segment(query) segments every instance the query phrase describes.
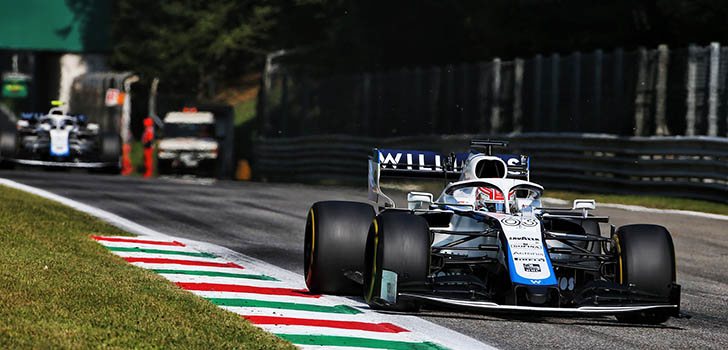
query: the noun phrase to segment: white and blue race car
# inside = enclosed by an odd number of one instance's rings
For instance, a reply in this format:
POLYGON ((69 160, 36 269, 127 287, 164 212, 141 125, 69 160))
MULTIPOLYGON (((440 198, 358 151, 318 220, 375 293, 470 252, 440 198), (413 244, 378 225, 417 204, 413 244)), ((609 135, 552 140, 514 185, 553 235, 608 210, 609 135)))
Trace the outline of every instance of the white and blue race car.
POLYGON ((53 107, 47 114, 24 113, 16 124, 16 131, 7 131, 0 133, 0 164, 4 167, 11 167, 17 164, 36 166, 97 169, 118 174, 120 167, 121 143, 118 134, 100 132, 98 124, 90 123, 84 115, 70 115, 66 113, 63 107, 53 107))
POLYGON ((433 305, 491 312, 585 315, 614 315, 622 322, 659 323, 680 315, 680 287, 676 282, 675 254, 671 235, 664 227, 652 225, 607 226, 609 218, 590 214, 595 207, 594 200, 576 200, 569 209, 544 208, 541 202, 543 187, 529 180, 529 157, 520 155, 494 155, 492 147, 505 147, 505 142, 473 141, 469 153, 443 155, 436 152, 376 149, 369 162, 369 203, 338 201, 316 202, 309 211, 305 230, 304 265, 307 286, 312 292, 342 295, 361 295, 372 308, 397 311, 416 311, 422 306, 433 305), (406 208, 400 208, 380 189, 380 176, 445 179, 446 185, 438 197, 422 192, 408 192, 406 208))

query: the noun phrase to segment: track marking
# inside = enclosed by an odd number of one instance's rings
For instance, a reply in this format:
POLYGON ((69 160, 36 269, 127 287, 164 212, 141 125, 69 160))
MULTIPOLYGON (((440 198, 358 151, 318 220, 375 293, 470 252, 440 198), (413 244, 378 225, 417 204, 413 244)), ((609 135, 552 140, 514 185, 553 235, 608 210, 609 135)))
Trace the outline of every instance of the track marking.
POLYGON ((153 269, 152 271, 165 275, 184 275, 201 276, 214 277, 231 278, 250 279, 270 281, 280 281, 276 279, 276 278, 264 275, 263 275, 232 273, 210 271, 192 270, 180 270, 158 269, 153 269))
POLYGON ((124 257, 124 260, 131 263, 143 263, 166 264, 171 264, 191 266, 223 267, 229 267, 234 268, 243 269, 243 267, 235 263, 231 262, 212 262, 208 261, 188 260, 178 259, 156 258, 128 257, 124 257))
POLYGON ((305 335, 283 334, 276 334, 276 335, 295 344, 308 345, 335 346, 353 346, 365 348, 372 348, 398 350, 437 350, 446 349, 436 344, 428 342, 422 342, 418 343, 410 342, 404 342, 381 340, 365 338, 318 335, 305 335))
POLYGON ((186 246, 164 246, 144 244, 136 243, 118 242, 96 241, 100 244, 105 247, 120 248, 127 248, 150 249, 162 249, 168 251, 191 252, 196 252, 198 251, 186 246))
POLYGON ((150 249, 135 247, 122 247, 106 246, 106 248, 112 251, 117 252, 143 253, 148 254, 180 255, 183 256, 197 257, 210 258, 216 258, 216 256, 212 254, 206 253, 171 250, 150 249))
MULTIPOLYGON (((663 214, 670 214, 683 215, 704 218, 717 220, 728 221, 728 215, 716 214, 685 210, 669 209, 660 209, 634 205, 628 205, 613 203, 597 203, 597 209, 601 207, 608 208, 619 209, 634 212, 639 212, 663 214)), ((543 198, 544 202, 552 203, 554 205, 569 205, 572 203, 565 200, 554 198, 543 198)))
POLYGON ((157 241, 137 239, 131 238, 113 237, 109 237, 92 235, 91 238, 98 241, 118 242, 131 243, 137 243, 153 245, 170 246, 179 246, 184 247, 184 244, 176 241, 157 241))
POLYGON ((253 307, 279 309, 285 310, 306 311, 324 313, 345 314, 352 315, 361 314, 362 311, 347 305, 340 305, 330 306, 291 302, 285 302, 269 301, 254 299, 244 299, 238 298, 234 299, 216 298, 208 298, 206 299, 219 306, 236 307, 244 307, 248 308, 253 307))
MULTIPOLYGON (((256 278, 256 277, 261 275, 251 275, 255 278, 239 278, 214 276, 206 276, 182 274, 165 274, 165 278, 174 283, 205 283, 231 285, 236 285, 260 287, 287 288, 290 286, 282 282, 268 278, 256 278)), ((195 290, 195 292, 200 292, 203 290, 195 290)), ((230 293, 232 292, 222 291, 226 293, 230 293)))
POLYGON ((286 288, 260 287, 245 285, 222 284, 214 283, 194 283, 178 282, 175 284, 186 290, 197 291, 209 291, 232 292, 246 293, 290 296, 308 298, 319 298, 321 295, 311 294, 306 290, 303 290, 286 288))
MULTIPOLYGON (((317 298, 304 298, 282 295, 251 293, 225 292, 212 291, 189 291, 194 294, 207 299, 222 299, 226 300, 241 299, 254 299, 263 301, 280 302, 286 302, 310 304, 325 306, 334 306, 344 304, 340 301, 336 300, 331 300, 330 296, 325 296, 317 298)), ((360 309, 369 309, 365 306, 360 306, 348 305, 360 309)))
MULTIPOLYGON (((191 269, 190 265, 173 264, 163 263, 148 263, 136 262, 132 265, 146 269, 153 270, 159 269, 172 270, 189 270, 191 269)), ((215 272, 238 273, 244 273, 248 272, 243 268, 227 267, 195 266, 194 266, 194 270, 198 271, 215 272)))
POLYGON ((302 318, 280 317, 246 315, 242 316, 253 324, 262 325, 284 325, 307 326, 332 328, 336 328, 390 333, 408 332, 409 331, 391 323, 375 323, 351 321, 340 321, 302 318))

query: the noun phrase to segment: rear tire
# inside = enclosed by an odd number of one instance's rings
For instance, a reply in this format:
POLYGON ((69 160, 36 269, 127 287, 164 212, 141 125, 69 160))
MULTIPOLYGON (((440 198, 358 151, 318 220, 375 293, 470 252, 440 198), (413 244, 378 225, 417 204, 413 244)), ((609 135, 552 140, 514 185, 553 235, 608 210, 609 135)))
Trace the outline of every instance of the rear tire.
POLYGON ((369 228, 375 215, 374 208, 370 205, 365 203, 341 201, 325 201, 315 203, 309 211, 306 223, 304 245, 304 268, 306 279, 306 284, 310 292, 340 295, 359 295, 362 287, 345 274, 363 271, 365 247, 369 228))
POLYGON ((429 272, 430 254, 430 237, 429 226, 424 218, 405 212, 382 212, 373 222, 368 235, 364 276, 364 299, 374 309, 408 312, 419 311, 419 304, 410 300, 398 298, 395 304, 388 303, 382 299, 381 288, 383 269, 397 273, 397 291, 416 291, 424 289, 429 272))
POLYGON ((15 132, 4 132, 0 133, 0 169, 13 169, 15 164, 6 159, 14 158, 16 153, 17 147, 17 140, 15 132))
POLYGON ((115 164, 102 169, 103 173, 114 174, 119 174, 121 169, 120 164, 121 150, 122 150, 120 137, 114 133, 105 133, 100 136, 100 160, 105 163, 111 163, 115 164))
POLYGON ((168 175, 173 173, 172 168, 172 161, 167 159, 157 159, 157 173, 160 175, 168 175))
MULTIPOLYGON (((631 286, 640 291, 664 297, 666 301, 671 299, 672 286, 676 281, 676 272, 674 246, 669 232, 663 226, 640 224, 623 226, 618 229, 616 233, 618 250, 620 261, 617 277, 617 282, 625 286, 631 286)), ((663 310, 656 310, 622 314, 615 316, 620 322, 631 323, 658 324, 663 323, 668 320, 671 314, 663 310)))

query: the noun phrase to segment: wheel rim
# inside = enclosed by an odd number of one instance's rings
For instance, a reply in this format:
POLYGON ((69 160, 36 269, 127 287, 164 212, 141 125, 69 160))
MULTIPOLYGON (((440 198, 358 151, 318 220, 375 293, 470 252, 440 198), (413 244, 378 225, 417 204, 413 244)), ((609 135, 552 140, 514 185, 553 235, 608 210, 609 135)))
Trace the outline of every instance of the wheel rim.
POLYGON ((366 294, 365 299, 368 303, 372 300, 377 277, 377 264, 378 244, 379 240, 378 233, 378 224, 376 218, 375 218, 372 223, 374 229, 373 244, 372 267, 367 294, 366 294))
POLYGON ((309 212, 309 220, 307 220, 307 224, 306 231, 310 233, 310 239, 308 234, 304 243, 305 247, 304 246, 305 255, 304 260, 305 266, 306 276, 305 280, 307 285, 310 285, 312 274, 313 267, 314 263, 315 249, 315 217, 313 208, 311 208, 309 212))

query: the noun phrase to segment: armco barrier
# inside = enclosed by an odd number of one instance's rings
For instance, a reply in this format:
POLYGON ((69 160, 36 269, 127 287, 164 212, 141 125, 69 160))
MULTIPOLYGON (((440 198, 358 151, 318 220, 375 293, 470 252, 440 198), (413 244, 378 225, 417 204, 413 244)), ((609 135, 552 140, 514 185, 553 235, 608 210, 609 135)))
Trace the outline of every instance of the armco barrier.
MULTIPOLYGON (((711 137, 620 137, 608 135, 581 134, 530 133, 489 138, 509 140, 509 151, 531 155, 532 180, 542 184, 548 189, 558 189, 606 193, 647 194, 700 199, 728 203, 728 139, 711 137)), ((254 173, 258 178, 276 181, 315 182, 333 180, 366 183, 367 161, 373 147, 388 148, 412 148, 446 152, 466 150, 471 139, 482 138, 475 135, 429 136, 378 139, 355 137, 344 135, 321 135, 295 138, 261 138, 256 141, 254 173)))

